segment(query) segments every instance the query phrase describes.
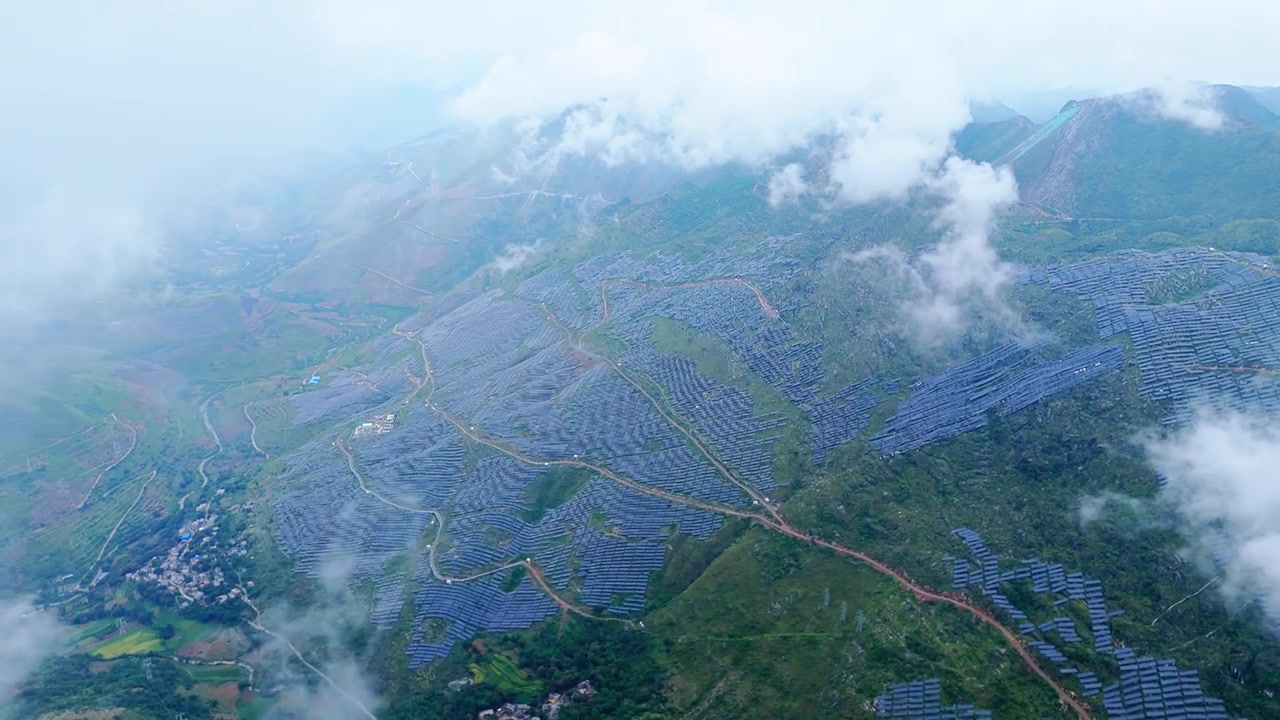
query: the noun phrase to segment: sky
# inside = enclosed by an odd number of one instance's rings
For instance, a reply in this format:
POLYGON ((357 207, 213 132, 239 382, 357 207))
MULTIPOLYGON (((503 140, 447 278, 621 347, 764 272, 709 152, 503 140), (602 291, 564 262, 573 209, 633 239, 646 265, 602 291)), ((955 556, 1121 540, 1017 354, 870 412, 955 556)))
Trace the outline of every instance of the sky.
POLYGON ((764 165, 822 131, 846 138, 837 196, 850 202, 897 196, 929 180, 946 153, 948 138, 967 118, 967 98, 1007 98, 1069 85, 1115 91, 1194 80, 1259 85, 1280 85, 1280 6, 1265 0, 1229 0, 1212 4, 1188 0, 1045 0, 1022 2, 791 0, 787 2, 662 0, 643 3, 567 0, 546 4, 499 0, 444 4, 409 0, 135 1, 52 0, 13 7, 0 31, 0 152, 6 170, 0 183, 0 296, 6 316, 40 317, 58 299, 82 300, 152 266, 172 215, 205 201, 217 177, 291 158, 290 153, 382 143, 442 124, 480 124, 557 112, 570 105, 609 97, 607 108, 582 119, 570 150, 622 159, 657 159, 694 167, 735 160, 764 165))

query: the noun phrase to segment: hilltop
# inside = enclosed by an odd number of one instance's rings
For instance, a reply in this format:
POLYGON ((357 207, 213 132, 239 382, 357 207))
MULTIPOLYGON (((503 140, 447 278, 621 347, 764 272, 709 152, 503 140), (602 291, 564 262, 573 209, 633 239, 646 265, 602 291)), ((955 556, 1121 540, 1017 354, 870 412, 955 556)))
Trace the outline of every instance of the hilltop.
POLYGON ((1276 218, 1280 212, 1271 201, 1280 190, 1280 118, 1245 90, 1230 86, 1213 86, 1207 90, 1225 121, 1221 127, 1208 133, 1181 120, 1158 118, 1151 94, 1071 100, 1042 125, 1021 116, 968 126, 957 138, 957 149, 972 158, 1010 167, 1018 178, 1021 201, 1053 218, 1152 221, 1175 217, 1211 225, 1247 218, 1276 218))

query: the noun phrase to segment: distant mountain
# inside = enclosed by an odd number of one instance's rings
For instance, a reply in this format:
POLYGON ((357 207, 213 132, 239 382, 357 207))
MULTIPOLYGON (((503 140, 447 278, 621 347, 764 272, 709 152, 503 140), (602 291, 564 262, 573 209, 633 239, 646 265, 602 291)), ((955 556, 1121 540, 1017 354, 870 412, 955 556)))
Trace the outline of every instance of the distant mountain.
POLYGON ((997 100, 970 102, 970 113, 973 123, 990 123, 999 122, 1015 118, 1019 115, 1017 111, 1005 104, 997 100))
POLYGON ((1004 156, 1033 134, 1039 126, 1025 116, 1017 115, 1010 118, 998 121, 975 121, 960 131, 955 139, 955 145, 958 152, 964 156, 982 162, 993 162, 1004 156))
POLYGON ((1246 86, 1241 88, 1249 93, 1258 103, 1275 113, 1280 114, 1280 87, 1264 87, 1246 86))
POLYGON ((1142 220, 1198 216, 1217 223, 1229 218, 1280 218, 1280 117, 1262 105, 1251 93, 1232 86, 1213 86, 1217 107, 1227 118, 1225 126, 1215 132, 1197 129, 1184 122, 1158 118, 1139 96, 1119 96, 1067 102, 1054 117, 1037 126, 1021 116, 994 123, 976 123, 964 129, 956 139, 957 150, 970 157, 1011 167, 1018 179, 1022 200, 1052 214, 1076 218, 1116 218, 1142 220))
POLYGON ((1020 114, 1025 116, 1037 123, 1043 123, 1055 116, 1066 103, 1073 101, 1081 101, 1100 97, 1106 94, 1096 89, 1071 86, 1030 92, 1002 98, 1003 102, 1020 114))

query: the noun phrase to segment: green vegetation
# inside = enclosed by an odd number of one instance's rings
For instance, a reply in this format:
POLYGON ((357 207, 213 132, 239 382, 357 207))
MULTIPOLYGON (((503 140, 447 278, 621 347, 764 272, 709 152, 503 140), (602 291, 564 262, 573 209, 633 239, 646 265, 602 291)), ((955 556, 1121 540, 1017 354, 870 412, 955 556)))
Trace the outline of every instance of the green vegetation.
POLYGON ((28 687, 18 692, 14 709, 16 717, 38 717, 46 714, 82 708, 120 708, 120 720, 151 720, 185 714, 189 720, 211 720, 215 704, 186 694, 194 682, 184 669, 172 661, 158 658, 149 659, 150 670, 145 669, 141 658, 124 658, 102 666, 94 664, 87 656, 77 655, 52 659, 39 671, 28 687))
POLYGON ((132 630, 120 636, 111 639, 95 648, 92 654, 105 659, 112 659, 125 655, 141 655, 155 652, 163 648, 164 643, 151 628, 141 627, 132 630))
POLYGON ((745 718, 818 717, 832 714, 868 716, 869 703, 889 683, 934 675, 942 679, 945 692, 992 710, 997 717, 1064 717, 1051 690, 1026 669, 995 632, 951 607, 919 603, 888 579, 847 560, 811 550, 804 544, 756 529, 749 532, 708 569, 684 594, 652 615, 646 623, 664 640, 660 657, 674 673, 670 700, 677 711, 689 712, 696 708, 705 716, 745 718))
POLYGON ((469 667, 475 684, 488 683, 507 693, 518 695, 536 697, 542 690, 542 684, 526 676, 507 655, 492 652, 489 657, 482 662, 471 663, 469 667))
POLYGON ((182 667, 194 682, 208 684, 221 684, 240 681, 244 673, 242 669, 234 664, 204 665, 197 665, 187 664, 182 667))
POLYGON ((505 576, 500 586, 501 591, 509 593, 513 592, 517 589, 528 573, 525 566, 522 565, 511 568, 505 576))
POLYGON ((686 534, 674 534, 670 542, 670 547, 662 571, 656 575, 649 588, 648 602, 651 609, 661 607, 677 597, 702 575, 715 559, 736 542, 749 525, 746 520, 729 518, 721 528, 706 541, 700 541, 686 534))
POLYGON ((420 684, 409 685, 407 678, 389 688, 387 708, 379 716, 391 720, 443 720, 470 716, 508 701, 541 704, 547 692, 563 692, 588 679, 596 690, 595 697, 564 708, 560 716, 564 720, 628 720, 663 717, 665 673, 655 659, 656 646, 650 634, 619 623, 570 618, 560 622, 549 622, 524 633, 484 637, 469 646, 459 646, 452 654, 424 673, 420 684), (464 677, 477 678, 476 683, 458 690, 447 690, 447 682, 464 677))
POLYGON ((535 523, 549 511, 558 507, 569 501, 588 481, 592 475, 591 471, 582 468, 565 466, 553 466, 542 471, 525 489, 524 494, 528 510, 523 514, 526 522, 535 523))

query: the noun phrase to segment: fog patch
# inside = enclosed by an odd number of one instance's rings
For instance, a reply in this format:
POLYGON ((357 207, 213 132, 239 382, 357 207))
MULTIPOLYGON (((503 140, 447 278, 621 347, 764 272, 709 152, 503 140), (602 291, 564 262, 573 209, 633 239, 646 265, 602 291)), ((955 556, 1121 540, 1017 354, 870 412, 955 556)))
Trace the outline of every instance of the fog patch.
POLYGON ((1144 438, 1144 445, 1151 464, 1167 481, 1161 496, 1176 510, 1195 556, 1211 559, 1222 568, 1224 579, 1219 590, 1233 606, 1259 599, 1271 617, 1280 617, 1280 425, 1275 417, 1202 409, 1188 427, 1168 434, 1144 438))
POLYGON ((801 165, 797 163, 791 163, 770 175, 767 187, 768 193, 768 202, 771 207, 777 208, 781 206, 794 203, 810 191, 804 177, 804 171, 801 165))
POLYGON ((506 246, 502 254, 496 257, 487 264, 485 267, 501 276, 524 266, 537 252, 541 244, 540 241, 532 244, 511 244, 506 246))
POLYGON ((354 570, 353 559, 344 555, 331 554, 321 565, 319 571, 319 589, 314 603, 302 610, 286 606, 269 609, 260 622, 278 637, 270 637, 263 648, 271 675, 282 684, 281 697, 268 716, 272 720, 299 718, 323 720, 358 720, 374 717, 381 703, 375 677, 358 655, 371 640, 364 634, 369 630, 368 609, 351 591, 349 585, 354 570), (315 669, 299 666, 289 644, 299 650, 315 669))
POLYGON ((1196 129, 1208 132, 1220 130, 1226 123, 1226 117, 1218 106, 1218 93, 1212 86, 1186 82, 1164 82, 1148 90, 1135 94, 1132 101, 1140 111, 1154 115, 1161 119, 1184 123, 1196 129))
POLYGON ((57 653, 66 639, 67 629, 59 622, 54 613, 38 609, 29 597, 0 599, 0 661, 0 715, 4 714, 6 706, 13 694, 39 666, 46 659, 57 653))

